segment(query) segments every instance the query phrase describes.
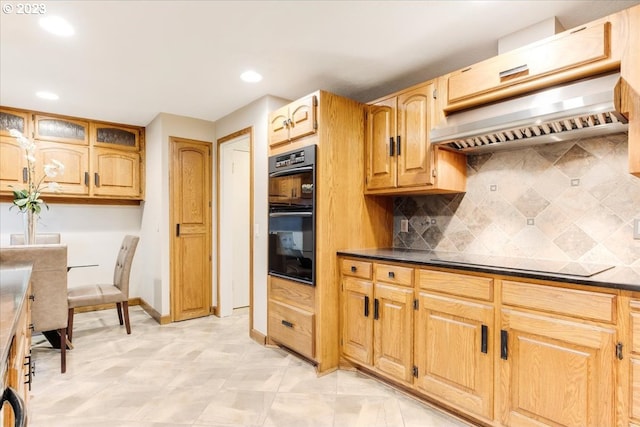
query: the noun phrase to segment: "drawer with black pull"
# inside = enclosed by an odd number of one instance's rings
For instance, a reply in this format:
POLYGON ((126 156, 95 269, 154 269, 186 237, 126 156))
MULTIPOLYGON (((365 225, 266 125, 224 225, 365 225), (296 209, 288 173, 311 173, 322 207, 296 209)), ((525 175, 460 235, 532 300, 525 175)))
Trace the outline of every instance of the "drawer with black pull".
POLYGON ((268 330, 269 338, 276 342, 285 346, 304 356, 311 358, 315 357, 314 335, 314 330, 315 314, 290 305, 274 300, 269 300, 268 330))

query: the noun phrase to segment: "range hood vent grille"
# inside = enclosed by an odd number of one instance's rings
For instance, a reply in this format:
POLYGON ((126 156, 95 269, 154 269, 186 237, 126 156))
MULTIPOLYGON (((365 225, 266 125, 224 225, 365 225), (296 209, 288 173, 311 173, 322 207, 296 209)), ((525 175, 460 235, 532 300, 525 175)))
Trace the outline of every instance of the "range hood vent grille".
POLYGON ((605 76, 584 80, 491 105, 453 114, 447 118, 448 127, 440 129, 434 129, 431 135, 432 143, 449 147, 458 151, 469 152, 492 151, 500 149, 513 149, 537 144, 541 144, 627 131, 626 118, 615 109, 614 90, 620 74, 612 74, 605 76))

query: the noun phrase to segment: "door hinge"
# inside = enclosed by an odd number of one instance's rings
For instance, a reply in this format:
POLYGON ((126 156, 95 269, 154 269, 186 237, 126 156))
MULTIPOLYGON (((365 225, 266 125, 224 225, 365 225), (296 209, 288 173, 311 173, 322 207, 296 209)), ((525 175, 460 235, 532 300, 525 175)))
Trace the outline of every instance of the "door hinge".
POLYGON ((343 346, 343 340, 341 337, 340 341, 340 345, 343 346))
POLYGON ((318 128, 318 123, 316 120, 314 123, 313 129, 314 127, 314 130, 317 130, 318 128))
POLYGON ((414 299, 413 304, 413 308, 414 310, 418 310, 419 308, 419 301, 418 299, 414 299))
POLYGON ((436 94, 438 93, 437 89, 434 89, 432 93, 433 99, 437 99, 438 95, 436 94))
POLYGON ((418 378, 419 376, 419 372, 418 367, 414 365, 412 368, 412 373, 413 377, 418 378))
POLYGON ((432 177, 437 177, 437 171, 436 169, 432 169, 432 177))
POLYGON ((212 257, 213 256, 209 255, 209 261, 212 261, 212 257))
POLYGON ((318 105, 318 99, 314 94, 313 99, 313 105, 317 107, 318 105))
POLYGON ((620 342, 618 342, 616 346, 616 356, 619 360, 623 360, 623 344, 620 342))

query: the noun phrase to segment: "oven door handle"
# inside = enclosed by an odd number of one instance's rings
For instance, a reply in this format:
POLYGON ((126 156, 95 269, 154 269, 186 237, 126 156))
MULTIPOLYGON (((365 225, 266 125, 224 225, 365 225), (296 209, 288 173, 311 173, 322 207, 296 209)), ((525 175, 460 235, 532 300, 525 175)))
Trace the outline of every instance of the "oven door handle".
POLYGON ((291 217, 295 216, 302 217, 310 217, 314 214, 311 212, 271 212, 273 213, 269 213, 269 217, 291 217))
POLYGON ((314 167, 315 166, 303 166, 297 168, 279 171, 271 172, 268 177, 277 177, 291 175, 303 172, 313 171, 314 167))

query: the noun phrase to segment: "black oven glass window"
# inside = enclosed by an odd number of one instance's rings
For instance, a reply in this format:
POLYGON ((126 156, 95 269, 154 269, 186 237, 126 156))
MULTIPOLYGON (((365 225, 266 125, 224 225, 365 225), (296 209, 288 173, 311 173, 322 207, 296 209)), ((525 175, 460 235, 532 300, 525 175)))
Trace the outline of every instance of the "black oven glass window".
POLYGON ((314 244, 313 239, 313 216, 305 212, 296 213, 288 212, 281 216, 277 213, 272 212, 269 219, 269 273, 297 280, 313 285, 314 244))

